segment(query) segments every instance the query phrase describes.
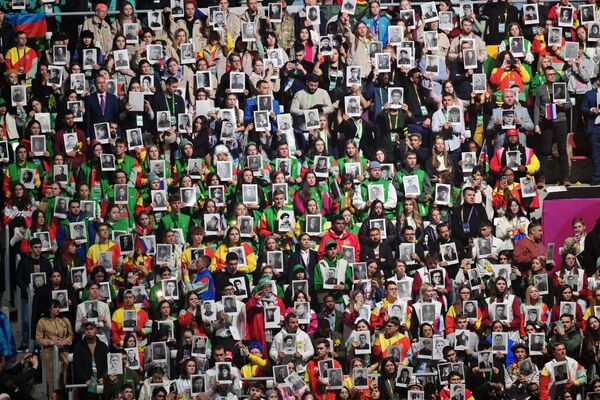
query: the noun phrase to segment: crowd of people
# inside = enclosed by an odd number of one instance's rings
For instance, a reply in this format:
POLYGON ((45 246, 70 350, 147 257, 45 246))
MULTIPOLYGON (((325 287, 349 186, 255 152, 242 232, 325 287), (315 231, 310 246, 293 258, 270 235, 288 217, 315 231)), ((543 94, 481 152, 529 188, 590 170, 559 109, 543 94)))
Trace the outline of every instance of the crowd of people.
POLYGON ((66 385, 77 385, 78 399, 361 400, 600 399, 600 222, 583 215, 571 221, 572 235, 545 246, 541 221, 531 215, 542 206, 539 193, 553 183, 570 186, 569 134, 588 143, 593 163, 592 185, 600 184, 600 14, 596 1, 512 4, 504 0, 454 5, 449 1, 384 3, 379 0, 309 0, 293 5, 283 1, 183 0, 72 2, 73 10, 94 11, 94 16, 46 16, 48 43, 12 27, 7 14, 71 11, 71 2, 0 1, 0 164, 2 168, 2 224, 7 231, 10 275, 17 288, 6 287, 18 300, 19 334, 12 332, 8 315, 0 313, 0 399, 30 399, 43 371, 48 399, 68 398, 66 385))

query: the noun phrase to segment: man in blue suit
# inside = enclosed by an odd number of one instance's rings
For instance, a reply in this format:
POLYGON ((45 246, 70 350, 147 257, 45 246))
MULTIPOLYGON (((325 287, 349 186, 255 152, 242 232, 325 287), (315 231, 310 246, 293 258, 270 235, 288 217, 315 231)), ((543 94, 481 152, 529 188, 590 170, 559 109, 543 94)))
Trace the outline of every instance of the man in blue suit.
POLYGON ((106 79, 102 76, 96 76, 95 81, 96 93, 92 93, 84 98, 85 108, 86 111, 84 115, 84 126, 86 135, 92 140, 96 137, 93 132, 93 124, 105 122, 113 122, 117 123, 119 114, 118 100, 116 96, 106 91, 106 79))
MULTIPOLYGON (((600 115, 600 108, 598 105, 598 94, 600 93, 600 89, 592 89, 585 94, 584 100, 581 106, 581 110, 587 117, 586 131, 590 136, 592 147, 593 168, 592 185, 600 185, 600 122, 595 122, 600 115)), ((600 74, 596 79, 597 84, 600 85, 600 74)))

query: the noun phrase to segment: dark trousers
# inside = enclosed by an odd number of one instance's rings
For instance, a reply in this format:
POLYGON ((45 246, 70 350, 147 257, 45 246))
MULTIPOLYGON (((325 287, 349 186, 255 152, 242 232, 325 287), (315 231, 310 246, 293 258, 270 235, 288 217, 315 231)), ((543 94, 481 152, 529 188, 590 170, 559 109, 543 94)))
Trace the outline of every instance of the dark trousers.
POLYGON ((592 131, 590 138, 592 149, 593 171, 592 182, 596 183, 600 183, 600 129, 592 131))
POLYGON ((561 178, 562 180, 568 179, 569 175, 569 162, 567 154, 567 134, 568 132, 567 121, 550 121, 544 120, 540 126, 541 130, 540 145, 539 152, 538 152, 542 175, 544 178, 547 174, 547 166, 548 156, 552 153, 552 144, 556 141, 560 160, 561 178))

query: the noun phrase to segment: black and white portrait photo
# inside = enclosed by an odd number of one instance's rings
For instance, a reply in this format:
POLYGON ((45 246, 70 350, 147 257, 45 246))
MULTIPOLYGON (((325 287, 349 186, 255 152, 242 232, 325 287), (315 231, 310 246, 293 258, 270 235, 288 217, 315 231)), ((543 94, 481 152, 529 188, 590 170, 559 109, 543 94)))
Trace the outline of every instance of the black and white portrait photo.
POLYGON ((554 383, 555 385, 567 383, 569 379, 568 374, 568 366, 567 361, 560 361, 562 362, 557 362, 552 366, 554 375, 554 383))
POLYGON ((415 262, 412 258, 412 256, 415 251, 415 244, 413 243, 401 243, 399 246, 399 258, 403 260, 406 264, 414 264, 415 262))
POLYGON ((463 56, 463 65, 466 70, 471 69, 476 69, 477 67, 477 61, 478 63, 476 51, 475 49, 464 49, 462 50, 463 56))
POLYGON ((165 342, 155 342, 151 344, 152 348, 152 355, 153 361, 158 362, 166 362, 168 358, 167 357, 167 352, 168 350, 165 342))
POLYGON ((575 42, 569 41, 565 43, 563 48, 561 49, 561 53, 565 61, 576 60, 578 59, 579 55, 579 42, 575 42))
POLYGON ((332 51, 333 51, 332 40, 332 36, 328 35, 324 36, 319 37, 319 51, 321 55, 326 56, 331 55, 332 51))
POLYGON ((436 31, 426 31, 423 38, 424 40, 424 47, 431 51, 434 51, 438 49, 438 32, 436 31))
POLYGON ((391 72, 391 59, 390 54, 386 53, 375 53, 376 68, 379 73, 387 72, 391 72))
POLYGON ((278 221, 278 231, 281 232, 290 232, 292 229, 294 221, 294 212, 292 211, 283 210, 279 210, 277 215, 278 221))
MULTIPOLYGON (((216 161, 216 170, 217 174, 222 181, 228 182, 232 181, 233 171, 232 161, 216 161)), ((224 196, 224 186, 210 186, 213 187, 221 187, 221 194, 224 196)), ((222 202, 221 200, 218 205, 223 205, 224 201, 224 197, 222 202)), ((213 200, 217 201, 217 199, 211 196, 213 200)))
POLYGON ((305 9, 306 17, 309 22, 310 20, 311 26, 318 26, 320 23, 320 11, 319 6, 315 5, 316 6, 306 6, 305 9))
POLYGON ((397 66, 400 67, 404 67, 409 68, 413 66, 414 62, 414 58, 413 56, 414 52, 412 48, 408 47, 398 47, 397 50, 397 66))
POLYGON ((127 253, 133 251, 134 247, 134 243, 133 236, 132 234, 123 234, 118 237, 118 241, 120 249, 122 253, 127 253))
POLYGON ((548 30, 548 46, 552 46, 561 47, 562 45, 562 28, 560 27, 549 27, 548 30))
POLYGON ((492 332, 492 351, 494 352, 498 352, 506 354, 508 351, 508 332, 492 332))
POLYGON ((135 44, 139 41, 137 32, 138 32, 139 27, 138 23, 129 23, 125 22, 124 24, 123 22, 123 33, 125 37, 127 45, 128 44, 135 44))
POLYGON ((256 131, 258 132, 262 132, 269 131, 271 127, 270 126, 269 111, 254 111, 254 126, 256 131))
POLYGON ((404 34, 403 27, 398 25, 389 25, 388 28, 388 43, 394 45, 399 45, 403 40, 404 34))
POLYGON ((252 42, 256 41, 256 27, 255 22, 241 22, 242 41, 247 42, 252 42))
POLYGON ((404 102, 404 89, 401 87, 389 87, 388 90, 388 103, 390 104, 390 108, 396 109, 400 109, 402 106, 404 102))
POLYGON ((272 267, 277 271, 283 272, 284 264, 283 255, 282 251, 276 250, 272 251, 267 251, 267 264, 272 267))
POLYGON ((97 54, 97 50, 94 46, 94 48, 90 48, 84 49, 82 51, 83 57, 82 55, 82 60, 83 70, 89 70, 93 69, 93 66, 97 64, 98 60, 97 54))
POLYGON ((126 363, 127 368, 135 370, 140 369, 139 351, 138 350, 137 345, 136 347, 130 348, 126 348, 125 351, 127 356, 126 363))
POLYGON ((14 86, 10 86, 12 106, 15 107, 19 105, 23 106, 27 105, 26 92, 26 87, 22 85, 12 85, 14 86))
POLYGON ((590 22, 592 23, 588 23, 588 40, 593 41, 600 41, 600 22, 590 22))
POLYGON ((472 75, 472 88, 474 93, 485 93, 487 86, 487 79, 485 74, 477 73, 476 73, 472 75))
POLYGON ((115 171, 116 167, 115 163, 116 163, 114 154, 110 154, 109 153, 105 154, 101 154, 100 158, 101 164, 101 170, 104 171, 115 171))
POLYGON ((268 6, 268 15, 270 19, 271 22, 276 23, 281 22, 282 18, 282 8, 281 3, 269 3, 268 6))
POLYGON ((511 129, 516 127, 515 118, 515 110, 509 109, 503 109, 501 115, 502 113, 502 129, 511 129))
POLYGON ((450 203, 451 189, 451 185, 447 184, 444 184, 436 183, 435 192, 435 203, 439 205, 446 205, 450 203))
POLYGON ((348 116, 353 117, 360 117, 361 113, 360 98, 359 96, 346 96, 344 97, 345 103, 345 111, 348 116))
POLYGON ((450 265, 456 264, 459 262, 456 247, 456 243, 452 242, 451 243, 443 244, 440 245, 440 252, 442 257, 442 261, 446 262, 450 265))
POLYGON ((128 202, 128 194, 129 188, 127 184, 115 184, 114 187, 114 203, 117 204, 127 204, 128 202))
POLYGON ((218 214, 205 214, 204 217, 204 228, 206 235, 215 235, 221 230, 220 221, 220 215, 218 214))
POLYGON ((400 10, 400 19, 403 20, 407 28, 412 29, 416 28, 415 11, 414 9, 410 9, 408 10, 400 10))
POLYGON ((318 129, 320 126, 319 117, 319 113, 317 109, 309 109, 311 110, 306 110, 304 111, 306 128, 309 129, 318 129))
POLYGON ((436 56, 429 55, 425 55, 425 73, 429 75, 430 74, 434 76, 438 75, 439 73, 439 66, 440 58, 436 56))
POLYGON ((438 20, 438 14, 436 4, 435 2, 427 2, 429 3, 425 3, 421 4, 421 8, 422 16, 423 19, 426 23, 438 20))
POLYGON ((361 67, 359 66, 347 66, 346 69, 346 87, 350 87, 354 85, 360 85, 361 83, 361 67))
POLYGON ((230 77, 230 87, 229 87, 232 93, 243 93, 245 89, 245 74, 242 72, 231 72, 230 77))
POLYGON ((240 278, 230 278, 229 280, 234 287, 234 294, 238 299, 242 300, 247 298, 248 296, 246 285, 245 281, 243 277, 238 277, 240 278))
POLYGON ((122 50, 115 50, 113 51, 114 63, 115 70, 126 70, 130 68, 128 51, 126 49, 122 50))
POLYGON ((193 43, 182 43, 180 46, 180 51, 181 63, 182 65, 193 64, 195 60, 195 57, 193 43))
POLYGON ((150 62, 150 64, 154 64, 159 63, 163 55, 163 46, 160 44, 151 44, 146 47, 146 51, 148 62, 150 62))
POLYGON ((53 300, 56 300, 59 304, 60 302, 60 311, 63 312, 68 312, 69 310, 69 304, 68 291, 66 290, 53 290, 51 294, 53 300))
POLYGON ((558 6, 558 26, 561 27, 571 28, 573 24, 573 16, 574 8, 570 5, 567 7, 558 6))
POLYGON ((69 225, 70 235, 71 239, 76 241, 78 243, 83 243, 87 242, 86 225, 85 221, 81 221, 79 222, 70 222, 69 225))
POLYGON ((523 57, 525 56, 524 51, 525 53, 524 46, 524 38, 521 36, 515 36, 509 38, 509 49, 510 51, 514 57, 523 57))
POLYGON ((32 135, 30 136, 31 144, 31 151, 37 156, 42 156, 46 151, 46 136, 42 135, 32 135))
POLYGON ((454 25, 453 20, 454 16, 454 12, 452 11, 441 11, 438 13, 439 17, 439 29, 446 31, 449 31, 453 29, 454 25))
POLYGON ((567 96, 566 83, 564 82, 560 82, 556 83, 553 83, 552 88, 552 98, 553 102, 566 102, 567 100, 567 96))
POLYGON ((537 192, 536 183, 535 184, 535 179, 532 175, 531 177, 527 176, 528 177, 524 177, 520 178, 521 194, 522 198, 528 198, 535 197, 537 192))
POLYGON ((49 78, 47 82, 47 86, 58 86, 58 87, 62 86, 63 80, 63 76, 64 68, 65 67, 49 65, 51 66, 48 66, 48 70, 49 78))
POLYGON ((405 195, 409 196, 419 196, 421 193, 418 176, 416 175, 408 175, 402 177, 403 187, 404 185, 404 191, 405 195))
POLYGON ((107 353, 107 375, 118 375, 123 373, 123 355, 120 353, 107 353))
POLYGON ((199 374, 197 375, 192 375, 190 376, 191 386, 191 394, 194 396, 199 395, 205 391, 205 384, 206 380, 204 375, 199 374))
POLYGON ((158 131, 166 131, 170 129, 171 127, 171 113, 168 111, 157 111, 156 114, 156 126, 158 131))
POLYGON ((492 238, 490 237, 486 238, 480 237, 481 238, 476 238, 476 242, 477 254, 479 258, 485 258, 491 255, 492 255, 492 238))
POLYGON ((543 354, 543 348, 545 345, 545 333, 531 333, 528 335, 529 349, 530 355, 539 355, 543 354))
POLYGON ((527 3, 529 4, 524 4, 522 9, 524 24, 527 25, 535 25, 539 23, 539 19, 538 4, 536 3, 527 3))
POLYGON ((157 244, 157 249, 156 260, 157 264, 162 265, 170 264, 171 262, 173 249, 172 251, 172 245, 168 244, 157 244))

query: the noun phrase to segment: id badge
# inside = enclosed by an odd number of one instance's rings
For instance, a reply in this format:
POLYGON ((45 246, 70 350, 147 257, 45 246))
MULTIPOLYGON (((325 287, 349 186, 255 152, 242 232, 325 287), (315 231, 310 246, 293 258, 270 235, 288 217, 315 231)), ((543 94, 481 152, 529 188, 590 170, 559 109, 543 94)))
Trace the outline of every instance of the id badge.
POLYGON ((420 108, 422 116, 424 116, 428 115, 428 111, 426 107, 425 106, 421 106, 420 108))
POLYGON ((504 33, 505 31, 505 23, 499 23, 498 29, 498 33, 504 33))
POLYGON ((137 115, 136 118, 136 125, 139 127, 143 126, 143 116, 141 115, 137 115))
POLYGON ((171 126, 175 126, 176 124, 176 118, 175 116, 171 116, 171 126))
POLYGON ((462 224, 463 230, 463 232, 467 234, 470 233, 470 225, 468 223, 464 223, 462 224))
POLYGON ((329 84, 329 91, 333 91, 336 87, 337 85, 335 80, 331 80, 329 84))
POLYGON ((390 134, 390 138, 392 143, 395 144, 397 139, 397 133, 395 132, 391 132, 390 134))

